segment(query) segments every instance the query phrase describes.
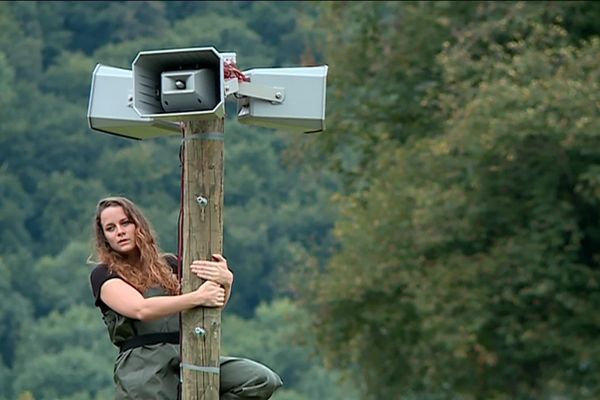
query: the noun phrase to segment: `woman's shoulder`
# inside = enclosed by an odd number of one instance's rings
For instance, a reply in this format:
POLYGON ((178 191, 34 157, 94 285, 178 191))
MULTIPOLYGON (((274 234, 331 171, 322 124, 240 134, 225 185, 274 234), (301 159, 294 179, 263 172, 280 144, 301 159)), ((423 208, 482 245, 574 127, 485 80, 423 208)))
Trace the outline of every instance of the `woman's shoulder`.
POLYGON ((100 304, 103 304, 100 299, 100 289, 105 282, 113 278, 120 278, 119 276, 111 272, 107 265, 103 264, 97 264, 93 269, 90 274, 90 282, 93 295, 96 300, 95 303, 96 306, 100 306, 100 304))
POLYGON ((110 271, 107 265, 99 263, 93 268, 90 274, 91 278, 102 276, 106 276, 110 274, 110 271))
POLYGON ((111 278, 118 277, 117 275, 111 272, 107 265, 103 264, 97 264, 92 270, 90 274, 90 280, 93 288, 98 288, 106 281, 111 278))

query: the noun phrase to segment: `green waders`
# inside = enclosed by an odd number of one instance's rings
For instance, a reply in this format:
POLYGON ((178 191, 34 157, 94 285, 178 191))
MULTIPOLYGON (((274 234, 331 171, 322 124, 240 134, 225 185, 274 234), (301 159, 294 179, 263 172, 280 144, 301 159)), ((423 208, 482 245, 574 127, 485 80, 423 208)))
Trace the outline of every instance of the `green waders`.
MULTIPOLYGON (((114 379, 116 386, 115 400, 177 400, 179 389, 180 345, 161 341, 179 337, 179 319, 177 315, 151 321, 141 321, 128 318, 110 310, 103 317, 112 342, 121 349, 116 359, 114 369, 114 379)), ((251 399, 255 400, 269 399, 273 392, 283 384, 280 377, 274 372, 262 364, 244 358, 220 357, 220 399, 225 400, 251 399)), ((164 291, 157 289, 151 289, 145 293, 145 297, 164 295, 164 291)))

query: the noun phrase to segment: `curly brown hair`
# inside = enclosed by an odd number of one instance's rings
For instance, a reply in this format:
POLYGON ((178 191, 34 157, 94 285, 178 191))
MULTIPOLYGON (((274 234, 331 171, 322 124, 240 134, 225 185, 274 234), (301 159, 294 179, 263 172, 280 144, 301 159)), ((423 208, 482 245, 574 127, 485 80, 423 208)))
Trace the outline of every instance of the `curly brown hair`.
POLYGON ((177 278, 173 275, 172 270, 158 246, 155 233, 149 222, 140 209, 129 199, 122 197, 106 197, 98 202, 96 209, 94 226, 95 236, 95 248, 98 262, 106 265, 111 273, 117 274, 123 279, 142 293, 152 287, 161 286, 171 294, 178 294, 180 287, 177 278), (101 224, 101 213, 109 207, 122 207, 125 214, 136 227, 135 243, 139 251, 139 257, 134 263, 110 247, 101 224))

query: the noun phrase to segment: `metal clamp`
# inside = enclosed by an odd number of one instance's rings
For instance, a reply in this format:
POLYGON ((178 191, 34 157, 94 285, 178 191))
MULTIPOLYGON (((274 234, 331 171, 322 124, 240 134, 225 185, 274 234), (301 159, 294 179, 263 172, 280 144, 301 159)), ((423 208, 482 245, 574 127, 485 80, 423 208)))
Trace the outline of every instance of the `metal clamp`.
POLYGON ((274 104, 281 104, 285 99, 285 89, 282 87, 275 87, 249 82, 239 82, 237 78, 226 80, 224 86, 225 97, 234 94, 247 97, 269 101, 274 104))
MULTIPOLYGON (((192 370, 198 372, 207 373, 211 373, 220 374, 220 367, 200 366, 193 365, 191 364, 181 363, 180 366, 182 370, 185 369, 192 370)), ((183 376, 183 374, 180 375, 183 376)))
POLYGON ((224 132, 205 132, 201 133, 197 133, 189 134, 182 138, 182 142, 186 143, 185 142, 193 140, 208 141, 224 141, 224 132))

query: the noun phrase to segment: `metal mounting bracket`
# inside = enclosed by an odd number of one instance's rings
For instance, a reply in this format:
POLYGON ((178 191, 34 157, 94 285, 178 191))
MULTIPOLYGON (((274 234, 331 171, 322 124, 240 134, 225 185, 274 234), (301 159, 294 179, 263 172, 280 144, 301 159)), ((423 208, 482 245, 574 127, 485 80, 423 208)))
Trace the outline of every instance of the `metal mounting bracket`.
POLYGON ((285 89, 281 87, 272 87, 265 85, 240 81, 236 78, 225 80, 224 85, 225 96, 236 94, 239 96, 249 97, 262 100, 269 101, 274 104, 279 104, 283 102, 285 98, 285 89))

